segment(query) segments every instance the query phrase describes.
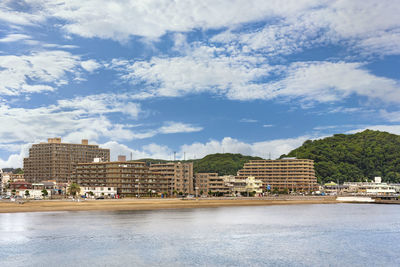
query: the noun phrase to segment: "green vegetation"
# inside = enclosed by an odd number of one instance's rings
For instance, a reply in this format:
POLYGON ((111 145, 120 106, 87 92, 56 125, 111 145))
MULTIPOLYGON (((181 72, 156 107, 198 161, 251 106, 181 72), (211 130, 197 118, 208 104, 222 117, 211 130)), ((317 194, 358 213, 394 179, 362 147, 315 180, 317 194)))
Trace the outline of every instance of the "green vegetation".
POLYGON ((45 189, 44 188, 41 192, 43 197, 46 198, 48 195, 48 191, 45 189))
MULTIPOLYGON (((182 162, 193 162, 194 173, 202 173, 209 172, 213 173, 214 172, 220 175, 236 175, 237 171, 241 169, 245 165, 243 164, 251 160, 255 160, 262 159, 259 157, 245 156, 240 154, 222 153, 208 155, 201 159, 193 160, 179 161, 182 162)), ((142 161, 148 163, 159 163, 172 162, 170 161, 156 159, 141 159, 137 161, 142 161)))
POLYGON ((222 154, 216 153, 218 154, 211 154, 199 160, 194 161, 194 173, 203 172, 215 172, 221 175, 236 175, 237 171, 243 168, 244 164, 252 160, 262 159, 259 157, 245 156, 240 154, 236 154, 226 153, 222 154))
POLYGON ((78 194, 79 194, 81 190, 79 185, 75 183, 71 183, 68 188, 67 191, 68 194, 74 197, 78 194))
POLYGON ((316 175, 320 183, 325 183, 331 181, 338 181, 341 183, 348 181, 360 181, 371 180, 376 176, 381 176, 384 182, 389 182, 400 183, 400 136, 379 131, 366 130, 360 133, 346 135, 344 134, 335 134, 334 136, 314 141, 308 140, 300 147, 292 151, 287 155, 283 155, 280 157, 294 157, 315 160, 315 165, 316 175))

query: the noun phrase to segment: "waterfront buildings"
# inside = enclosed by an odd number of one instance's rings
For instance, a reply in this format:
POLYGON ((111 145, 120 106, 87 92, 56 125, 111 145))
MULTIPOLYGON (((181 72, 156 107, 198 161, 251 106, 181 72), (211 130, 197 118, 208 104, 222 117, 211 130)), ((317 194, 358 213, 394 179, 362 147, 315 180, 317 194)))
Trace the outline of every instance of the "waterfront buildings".
POLYGON ((237 177, 240 179, 245 179, 251 176, 258 180, 261 180, 263 184, 262 188, 267 189, 282 191, 286 190, 291 191, 313 191, 318 189, 317 180, 315 174, 313 160, 306 159, 286 158, 276 160, 252 160, 244 165, 243 169, 239 170, 237 177))
POLYGON ((262 194, 263 192, 263 183, 261 180, 257 180, 254 176, 250 176, 245 179, 235 179, 234 183, 234 187, 232 189, 235 194, 245 195, 262 194))
POLYGON ((3 193, 3 172, 1 168, 0 169, 0 197, 3 193))
POLYGON ((185 195, 190 194, 194 194, 193 173, 193 163, 171 162, 166 163, 159 163, 150 165, 150 170, 154 173, 160 175, 162 180, 166 181, 168 187, 166 191, 171 195, 178 193, 179 194, 181 193, 185 195))
POLYGON ((129 197, 138 196, 149 196, 163 191, 168 187, 167 180, 151 171, 145 162, 134 162, 119 161, 115 162, 102 162, 82 163, 78 163, 71 179, 76 182, 82 187, 91 187, 89 188, 99 187, 116 188, 117 194, 121 196, 129 197))
POLYGON ((81 187, 81 191, 80 191, 79 195, 83 195, 89 198, 102 197, 109 198, 113 198, 117 196, 118 194, 117 189, 114 187, 81 187))
POLYGON ((216 196, 228 195, 232 193, 232 186, 228 186, 230 185, 225 181, 224 176, 218 176, 218 173, 196 173, 194 177, 194 185, 197 190, 197 193, 203 194, 218 195, 216 196))
POLYGON ((69 181, 77 163, 92 162, 94 158, 100 158, 104 161, 110 161, 110 150, 101 148, 97 145, 89 145, 87 140, 84 138, 80 144, 61 143, 61 138, 49 138, 47 143, 33 144, 29 151, 29 157, 24 159, 24 172, 25 180, 33 183, 45 180, 55 180, 58 182, 65 183, 69 181))
POLYGON ((193 194, 193 163, 179 163, 181 162, 153 164, 149 166, 144 162, 125 161, 109 162, 98 161, 90 163, 78 163, 71 179, 76 182, 84 188, 115 188, 116 194, 124 197, 141 196, 169 195, 176 195, 181 193, 184 195, 193 194))

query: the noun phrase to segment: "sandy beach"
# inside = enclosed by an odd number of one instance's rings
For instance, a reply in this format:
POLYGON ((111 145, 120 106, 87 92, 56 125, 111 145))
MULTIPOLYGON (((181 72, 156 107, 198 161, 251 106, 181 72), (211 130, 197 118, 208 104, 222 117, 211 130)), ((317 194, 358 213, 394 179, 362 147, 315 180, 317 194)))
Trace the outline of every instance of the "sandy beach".
POLYGON ((327 197, 296 197, 294 198, 239 198, 227 199, 229 198, 215 199, 202 198, 197 200, 195 199, 124 199, 102 200, 98 200, 72 201, 71 199, 65 200, 52 200, 26 201, 22 204, 16 202, 4 201, 0 202, 0 213, 31 212, 71 211, 108 211, 131 210, 146 210, 169 209, 192 208, 198 208, 236 206, 253 206, 276 205, 320 204, 330 204, 337 203, 335 198, 327 197))

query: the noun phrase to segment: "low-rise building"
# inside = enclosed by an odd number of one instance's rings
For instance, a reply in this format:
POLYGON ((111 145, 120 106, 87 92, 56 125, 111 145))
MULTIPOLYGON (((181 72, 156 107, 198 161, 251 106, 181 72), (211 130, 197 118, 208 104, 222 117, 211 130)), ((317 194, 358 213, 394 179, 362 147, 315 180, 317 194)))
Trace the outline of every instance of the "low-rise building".
POLYGON ((81 187, 80 195, 83 195, 89 198, 101 197, 103 196, 107 198, 115 198, 118 194, 117 189, 113 187, 81 187))
POLYGON ((380 181, 382 181, 381 177, 375 177, 374 182, 345 182, 343 186, 347 187, 345 191, 347 193, 355 195, 364 195, 379 196, 392 195, 397 193, 396 188, 396 186, 392 185, 388 185, 387 183, 383 183, 380 181))
POLYGON ((22 181, 18 181, 14 182, 11 182, 9 186, 11 191, 16 190, 21 190, 32 189, 32 184, 28 182, 22 181))
POLYGON ((240 195, 261 194, 263 193, 263 181, 259 180, 252 176, 250 176, 244 179, 242 178, 236 178, 234 182, 233 181, 234 188, 233 186, 233 191, 236 195, 240 194, 240 195))

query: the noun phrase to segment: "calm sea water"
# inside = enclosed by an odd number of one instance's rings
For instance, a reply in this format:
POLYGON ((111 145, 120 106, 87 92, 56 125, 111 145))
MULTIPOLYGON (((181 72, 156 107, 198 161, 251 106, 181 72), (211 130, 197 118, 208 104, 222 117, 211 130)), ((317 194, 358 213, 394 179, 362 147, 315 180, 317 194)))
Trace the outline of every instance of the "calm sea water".
POLYGON ((190 265, 207 266, 382 266, 400 266, 400 205, 368 205, 337 204, 339 205, 312 205, 215 208, 150 211, 96 212, 63 212, 0 214, 0 266, 186 266, 190 265))

